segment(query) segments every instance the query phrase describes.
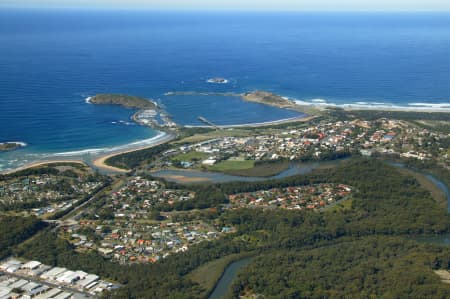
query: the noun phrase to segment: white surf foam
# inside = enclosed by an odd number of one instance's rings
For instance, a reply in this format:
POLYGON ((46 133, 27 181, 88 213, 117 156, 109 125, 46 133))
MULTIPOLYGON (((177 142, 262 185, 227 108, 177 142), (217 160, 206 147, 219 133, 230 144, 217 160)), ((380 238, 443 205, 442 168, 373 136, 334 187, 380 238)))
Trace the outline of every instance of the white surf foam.
POLYGON ((119 146, 114 147, 98 148, 94 148, 75 151, 62 152, 58 153, 50 154, 45 154, 45 157, 53 157, 51 156, 60 157, 70 157, 88 155, 95 155, 114 152, 119 151, 136 148, 137 147, 145 146, 155 144, 162 139, 168 134, 164 132, 160 132, 154 137, 134 142, 119 146))
POLYGON ((218 84, 228 84, 229 82, 229 80, 227 79, 219 78, 211 78, 206 81, 207 83, 218 84), (220 79, 220 81, 218 80, 220 79))
POLYGON ((405 105, 400 105, 392 104, 384 102, 370 102, 360 101, 352 103, 336 103, 328 102, 322 99, 312 99, 308 100, 302 99, 293 99, 293 101, 299 105, 306 106, 312 106, 324 108, 325 107, 333 107, 355 109, 364 109, 371 110, 369 109, 385 110, 412 111, 425 111, 450 112, 450 103, 409 103, 405 105))
POLYGON ((92 98, 93 97, 87 97, 86 99, 85 97, 85 101, 87 104, 91 104, 91 102, 90 102, 92 98))
POLYGON ((434 108, 441 108, 445 109, 446 108, 450 108, 450 103, 410 103, 407 105, 417 107, 434 108))
POLYGON ((22 141, 9 141, 5 142, 0 142, 0 144, 15 144, 20 146, 23 147, 27 146, 27 143, 26 143, 22 141))

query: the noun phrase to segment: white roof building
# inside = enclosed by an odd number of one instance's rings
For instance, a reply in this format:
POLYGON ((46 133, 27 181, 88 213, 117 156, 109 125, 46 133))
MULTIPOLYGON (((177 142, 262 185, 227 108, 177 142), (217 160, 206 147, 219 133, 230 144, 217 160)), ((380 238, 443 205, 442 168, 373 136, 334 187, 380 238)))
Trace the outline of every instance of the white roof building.
POLYGON ((0 298, 5 296, 9 294, 12 290, 12 288, 1 286, 0 287, 0 298))
POLYGON ((75 273, 74 271, 68 270, 64 272, 59 274, 56 278, 57 281, 62 282, 68 283, 72 282, 71 278, 75 273))
POLYGON ((57 267, 55 267, 46 272, 41 275, 41 278, 46 279, 53 279, 58 275, 62 273, 68 269, 57 267))
POLYGON ((51 298, 53 299, 68 299, 72 297, 72 293, 64 292, 54 297, 51 298))
POLYGON ((202 164, 204 165, 211 166, 215 164, 216 162, 216 160, 214 159, 207 159, 203 161, 202 164))
POLYGON ((51 298, 62 292, 61 290, 57 288, 52 288, 54 289, 51 289, 47 292, 40 295, 35 298, 37 299, 44 299, 51 298))
POLYGON ((26 263, 20 268, 25 269, 27 269, 32 270, 38 268, 41 264, 40 262, 36 261, 31 261, 26 263))
POLYGON ((8 287, 13 288, 21 288, 27 284, 29 283, 29 281, 22 279, 19 280, 9 285, 8 287))
POLYGON ((13 273, 19 270, 20 269, 20 265, 13 265, 9 266, 6 270, 6 272, 11 273, 13 273))
POLYGON ((77 286, 78 285, 82 287, 85 288, 92 283, 98 280, 100 278, 96 275, 90 274, 84 277, 85 278, 77 282, 77 286))
POLYGON ((0 265, 0 270, 8 270, 6 269, 13 265, 19 265, 23 264, 21 262, 17 260, 11 259, 0 265))

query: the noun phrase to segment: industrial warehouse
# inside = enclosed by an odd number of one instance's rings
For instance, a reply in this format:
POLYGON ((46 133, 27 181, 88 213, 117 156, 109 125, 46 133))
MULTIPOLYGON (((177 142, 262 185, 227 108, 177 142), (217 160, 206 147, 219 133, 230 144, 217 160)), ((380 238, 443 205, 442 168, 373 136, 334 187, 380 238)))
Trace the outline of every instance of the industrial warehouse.
POLYGON ((82 299, 95 297, 103 292, 118 288, 119 285, 104 280, 100 280, 99 276, 81 271, 75 271, 60 267, 53 267, 45 265, 38 261, 24 261, 13 258, 0 262, 0 299, 16 299, 14 298, 27 299, 35 298, 38 299, 45 299, 49 298, 56 299, 82 299))

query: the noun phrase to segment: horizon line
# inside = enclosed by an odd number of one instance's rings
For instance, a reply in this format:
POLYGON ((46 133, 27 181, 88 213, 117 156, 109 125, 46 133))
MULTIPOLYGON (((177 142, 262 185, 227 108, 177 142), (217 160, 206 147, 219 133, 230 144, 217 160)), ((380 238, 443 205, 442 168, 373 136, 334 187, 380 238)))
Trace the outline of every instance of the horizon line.
POLYGON ((49 10, 70 10, 93 11, 138 11, 147 12, 151 11, 160 12, 168 11, 181 12, 256 12, 267 12, 290 13, 302 12, 311 13, 323 12, 326 13, 450 13, 450 8, 446 9, 298 9, 280 8, 275 9, 271 8, 217 8, 183 7, 126 7, 118 6, 114 7, 94 6, 87 7, 79 6, 48 6, 44 7, 30 6, 0 6, 0 10, 38 10, 42 11, 49 10))

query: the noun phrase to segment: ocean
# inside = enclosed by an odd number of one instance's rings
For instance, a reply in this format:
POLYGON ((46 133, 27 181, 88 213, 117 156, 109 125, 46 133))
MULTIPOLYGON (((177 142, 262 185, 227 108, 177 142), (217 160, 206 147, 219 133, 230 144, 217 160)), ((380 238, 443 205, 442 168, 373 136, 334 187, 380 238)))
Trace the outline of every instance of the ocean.
POLYGON ((175 122, 184 125, 199 125, 197 117, 202 116, 219 124, 243 124, 269 121, 297 116, 295 112, 242 101, 236 98, 219 96, 164 96, 168 92, 186 91, 203 92, 229 92, 238 93, 256 90, 267 90, 309 104, 376 106, 394 106, 410 108, 450 110, 450 13, 427 13, 231 12, 134 11, 26 10, 0 9, 0 141, 23 141, 29 145, 24 149, 0 154, 0 170, 16 167, 28 162, 55 157, 84 157, 110 151, 131 143, 147 144, 159 137, 155 130, 136 125, 129 119, 133 111, 117 107, 86 104, 85 98, 100 93, 123 93, 155 99, 164 106, 175 122), (229 84, 212 84, 205 81, 213 77, 223 77, 229 80, 229 84))

